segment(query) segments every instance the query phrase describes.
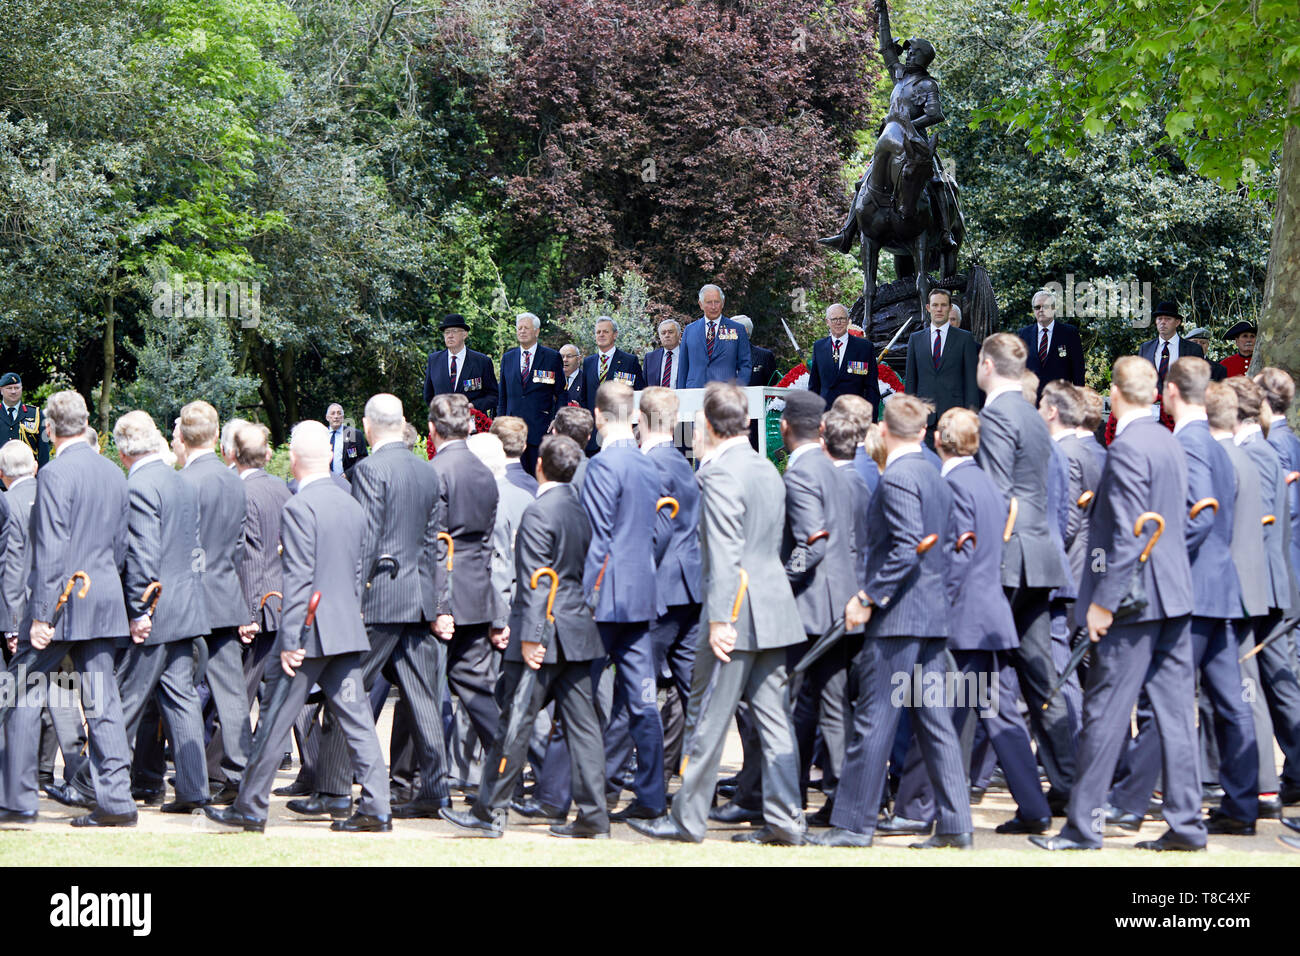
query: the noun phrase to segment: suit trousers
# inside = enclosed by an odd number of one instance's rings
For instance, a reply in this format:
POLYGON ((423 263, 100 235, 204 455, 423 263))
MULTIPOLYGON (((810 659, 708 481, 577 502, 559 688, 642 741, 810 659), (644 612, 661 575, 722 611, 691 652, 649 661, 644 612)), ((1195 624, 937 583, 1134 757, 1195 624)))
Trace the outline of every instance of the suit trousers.
POLYGON ((1171 830, 1190 844, 1204 845, 1207 831, 1200 815, 1201 793, 1194 722, 1195 696, 1191 617, 1182 617, 1129 624, 1115 623, 1092 649, 1093 661, 1085 688, 1083 726, 1078 749, 1078 772, 1067 810, 1067 823, 1060 833, 1069 840, 1100 848, 1105 827, 1106 799, 1125 739, 1133 708, 1144 686, 1150 699, 1162 749, 1164 781, 1164 816, 1171 830))
MULTIPOLYGON (((793 719, 800 760, 801 806, 807 806, 806 786, 812 764, 817 733, 820 728, 825 754, 822 769, 822 791, 828 800, 834 800, 835 786, 841 773, 847 745, 847 715, 850 710, 847 673, 851 659, 846 637, 815 662, 805 673, 794 700, 793 719)), ((787 664, 792 669, 812 645, 818 635, 810 635, 810 642, 789 648, 787 664)))
MULTIPOLYGON (((1262 684, 1277 742, 1284 755, 1284 762, 1281 776, 1283 785, 1300 786, 1300 681, 1292 664, 1294 630, 1276 639, 1256 655, 1262 684)), ((1273 609, 1266 617, 1256 620, 1254 631, 1256 643, 1262 643, 1287 613, 1273 609)), ((1259 745, 1271 751, 1271 742, 1261 740, 1259 745)))
POLYGON ((704 840, 726 733, 742 697, 747 699, 761 747, 764 821, 771 831, 792 841, 801 839, 806 826, 799 802, 797 749, 786 685, 786 648, 751 651, 731 651, 729 664, 719 661, 708 643, 708 629, 703 627, 696 647, 690 710, 699 715, 693 733, 684 745, 682 784, 672 803, 671 818, 680 830, 696 841, 704 840))
MULTIPOLYGON (((1231 622, 1203 617, 1192 617, 1193 665, 1201 675, 1200 692, 1212 705, 1215 715, 1213 724, 1224 796, 1220 809, 1235 819, 1254 823, 1258 812, 1258 753, 1250 707, 1244 698, 1240 669, 1237 661, 1238 647, 1231 622)), ((1111 804, 1127 812, 1144 814, 1160 776, 1160 739, 1148 698, 1146 707, 1138 706, 1138 735, 1130 741, 1124 755, 1127 772, 1122 781, 1117 779, 1111 794, 1111 804)), ((1198 784, 1204 777, 1198 771, 1198 784)))
POLYGON ((456 625, 454 636, 446 645, 446 681, 449 691, 457 695, 468 714, 474 729, 486 750, 491 748, 500 718, 500 707, 495 695, 498 656, 490 641, 488 621, 480 624, 456 625))
POLYGON ((1071 725, 1069 708, 1065 697, 1059 693, 1049 698, 1050 692, 1059 675, 1053 652, 1048 589, 1021 587, 1011 592, 1013 614, 1021 645, 1010 653, 1030 716, 1030 726, 1038 746, 1038 757, 1047 773, 1052 794, 1064 798, 1070 793, 1076 769, 1075 746, 1078 727, 1071 725))
POLYGON ((313 685, 319 684, 325 695, 328 706, 345 739, 362 792, 358 812, 383 818, 391 816, 387 773, 368 700, 364 693, 360 651, 331 656, 305 659, 292 679, 280 672, 273 685, 266 714, 259 721, 235 806, 242 813, 257 820, 267 820, 270 791, 292 727, 306 702, 313 685))
MULTIPOLYGON (((381 669, 391 661, 404 698, 411 708, 414 719, 411 727, 419 751, 421 789, 417 797, 419 801, 450 805, 441 713, 446 647, 430 631, 427 623, 380 623, 367 626, 371 649, 361 656, 362 681, 367 695, 378 679, 381 669)), ((333 721, 322 730, 316 790, 322 794, 342 795, 351 793, 352 769, 339 721, 333 721)))
POLYGON ((831 820, 832 825, 867 835, 873 834, 886 780, 887 766, 901 712, 907 709, 928 773, 936 788, 937 816, 936 834, 972 833, 967 776, 962 764, 960 743, 953 722, 952 709, 945 700, 936 706, 898 698, 899 677, 914 684, 914 668, 920 666, 923 684, 934 673, 945 687, 950 660, 943 639, 898 637, 867 637, 853 664, 851 679, 858 688, 851 731, 831 820))
POLYGON ((216 628, 204 639, 209 653, 205 679, 210 692, 205 718, 210 722, 214 716, 220 727, 220 740, 209 742, 207 753, 209 779, 219 783, 224 782, 237 787, 251 746, 250 705, 248 699, 243 666, 243 647, 235 627, 216 628))
MULTIPOLYGON (((637 801, 652 810, 662 811, 667 803, 663 783, 664 747, 662 726, 658 710, 656 657, 647 622, 597 622, 600 636, 615 670, 614 698, 605 740, 611 739, 610 728, 617 728, 619 720, 624 719, 637 752, 637 767, 633 785, 637 801)), ((606 778, 613 778, 621 768, 621 755, 615 750, 606 752, 606 778)))
MULTIPOLYGON (((102 638, 83 641, 53 641, 39 652, 23 641, 8 668, 9 675, 57 672, 64 657, 70 655, 75 673, 81 675, 81 697, 87 718, 90 764, 93 769, 95 801, 104 813, 133 814, 137 811, 129 789, 130 750, 126 735, 114 666, 114 639, 102 638)), ((25 813, 38 810, 37 775, 40 717, 48 696, 43 686, 28 694, 18 694, 18 699, 0 713, 4 736, 3 773, 3 808, 25 813)))
POLYGON ((1237 636, 1243 697, 1250 706, 1259 763, 1257 787, 1260 794, 1278 793, 1280 785, 1273 748, 1274 730, 1266 696, 1263 691, 1257 655, 1244 660, 1240 659, 1255 647, 1255 625, 1259 619, 1247 618, 1234 621, 1237 636))
POLYGON ((243 647, 242 664, 245 690, 250 710, 254 701, 259 699, 268 655, 276 643, 278 636, 276 631, 256 633, 251 643, 243 647))
POLYGON ((573 800, 577 806, 577 821, 583 828, 608 833, 609 822, 604 795, 604 774, 605 758, 602 733, 594 698, 595 685, 590 662, 561 662, 546 664, 532 674, 533 688, 524 714, 517 717, 518 732, 507 738, 514 695, 524 675, 525 664, 506 660, 503 665, 503 693, 506 703, 495 739, 485 764, 473 812, 483 820, 491 819, 492 811, 508 806, 522 774, 537 713, 553 700, 562 726, 570 760, 573 800))

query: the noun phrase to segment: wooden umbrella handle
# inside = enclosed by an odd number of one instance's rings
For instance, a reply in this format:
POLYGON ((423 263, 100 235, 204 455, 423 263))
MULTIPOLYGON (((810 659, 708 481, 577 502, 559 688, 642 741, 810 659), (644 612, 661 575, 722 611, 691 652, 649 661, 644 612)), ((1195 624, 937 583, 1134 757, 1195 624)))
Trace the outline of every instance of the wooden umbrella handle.
POLYGON ((438 540, 445 541, 447 548, 446 569, 449 573, 453 570, 454 548, 454 540, 450 534, 446 532, 438 532, 436 536, 438 540))
POLYGON ((1018 514, 1018 502, 1017 498, 1013 496, 1010 500, 1007 520, 1004 528, 1003 537, 1004 543, 1009 542, 1013 532, 1018 514))
POLYGON ((159 581, 152 581, 146 588, 141 597, 141 604, 149 604, 148 612, 152 617, 161 594, 162 586, 159 581), (152 594, 152 603, 150 603, 150 598, 152 594))
POLYGON ((916 547, 916 554, 923 555, 935 545, 939 539, 938 533, 932 533, 927 535, 920 541, 916 547))
POLYGON ((553 606, 558 586, 558 575, 552 567, 540 567, 533 572, 530 578, 530 587, 535 590, 542 576, 550 576, 550 585, 546 608, 547 620, 551 622, 555 620, 553 613, 553 606))
POLYGON ((670 519, 676 519, 679 509, 679 503, 677 499, 671 496, 663 496, 657 502, 656 507, 656 511, 662 510, 665 506, 670 508, 670 519))
POLYGON ((1139 556, 1139 563, 1145 563, 1148 559, 1151 551, 1163 533, 1165 526, 1165 519, 1159 514, 1153 511, 1147 511, 1138 516, 1134 525, 1134 537, 1140 537, 1147 523, 1152 521, 1156 522, 1156 528, 1148 542, 1139 556))
POLYGON ((739 569, 740 585, 733 606, 731 618, 732 623, 738 620, 739 615, 742 602, 747 591, 749 580, 749 576, 744 568, 739 569))
POLYGON ((1087 507, 1092 503, 1096 496, 1094 491, 1090 490, 1087 490, 1080 495, 1076 502, 1077 506, 1082 509, 1087 507))
POLYGON ((1190 510, 1189 515, 1189 520, 1196 518, 1199 513, 1208 507, 1216 514, 1219 509, 1219 503, 1217 499, 1213 497, 1206 497, 1197 501, 1190 510))
POLYGON ((958 538, 955 545, 955 550, 958 554, 962 551, 965 542, 970 541, 973 547, 978 547, 976 535, 974 531, 968 531, 961 534, 958 538))

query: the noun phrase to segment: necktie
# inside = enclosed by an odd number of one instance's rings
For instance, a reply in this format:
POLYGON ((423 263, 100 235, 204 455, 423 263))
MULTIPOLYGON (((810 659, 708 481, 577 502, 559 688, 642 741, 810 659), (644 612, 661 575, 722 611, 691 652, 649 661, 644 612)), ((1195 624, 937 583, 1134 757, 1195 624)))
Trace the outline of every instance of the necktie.
POLYGON ((937 371, 941 363, 942 350, 942 339, 940 330, 936 329, 933 350, 933 359, 934 367, 937 371))
POLYGON ((1169 345, 1167 340, 1163 345, 1160 363, 1158 367, 1158 379, 1162 391, 1163 382, 1169 366, 1169 345))
POLYGON ((840 354, 841 344, 839 340, 835 339, 833 342, 833 361, 837 368, 838 368, 840 360, 840 354))
POLYGON ((603 382, 607 376, 609 365, 609 356, 606 354, 602 354, 600 360, 598 379, 599 382, 603 382))
POLYGON ((707 347, 707 353, 710 358, 713 356, 716 338, 716 322, 708 322, 707 347))
POLYGON ((330 435, 331 451, 331 462, 330 469, 332 473, 335 469, 334 455, 336 440, 338 433, 338 429, 331 431, 330 435))
POLYGON ((662 387, 671 387, 672 377, 672 369, 673 355, 672 351, 665 351, 665 355, 664 366, 661 383, 662 387))
POLYGON ((1044 369, 1048 353, 1048 331, 1044 327, 1041 332, 1041 339, 1038 352, 1040 372, 1044 369))
POLYGON ((530 352, 524 349, 521 353, 521 382, 526 383, 527 381, 530 369, 530 352))
POLYGON ((455 354, 452 353, 450 365, 450 379, 454 389, 456 384, 457 372, 457 358, 455 354))
POLYGON ((11 427, 16 427, 16 422, 17 406, 8 409, 9 420, 11 427))

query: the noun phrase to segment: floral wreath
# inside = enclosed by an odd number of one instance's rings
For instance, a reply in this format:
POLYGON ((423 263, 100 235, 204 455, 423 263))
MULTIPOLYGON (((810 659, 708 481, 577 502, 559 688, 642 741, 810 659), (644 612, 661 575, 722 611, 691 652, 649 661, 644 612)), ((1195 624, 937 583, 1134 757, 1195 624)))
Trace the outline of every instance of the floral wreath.
MULTIPOLYGON (((904 387, 894 371, 886 363, 879 363, 877 371, 879 392, 882 400, 893 394, 903 392, 904 387)), ((789 388, 808 389, 810 376, 807 366, 801 361, 776 384, 780 388, 789 388)), ((780 412, 785 408, 785 401, 780 398, 771 398, 767 406, 767 411, 780 412)), ((859 337, 864 337, 864 331, 859 327, 855 325, 849 327, 849 334, 859 337)))

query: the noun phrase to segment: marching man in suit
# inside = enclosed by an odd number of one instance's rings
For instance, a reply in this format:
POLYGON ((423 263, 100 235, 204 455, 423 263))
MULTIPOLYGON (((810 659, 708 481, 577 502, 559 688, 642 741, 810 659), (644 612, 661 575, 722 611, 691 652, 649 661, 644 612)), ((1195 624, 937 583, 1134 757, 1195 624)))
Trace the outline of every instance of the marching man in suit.
POLYGON ((46 434, 40 408, 22 403, 23 386, 19 375, 12 371, 0 376, 0 396, 2 403, 0 410, 0 446, 10 440, 21 440, 31 448, 39 466, 43 466, 48 462, 50 453, 50 441, 46 434))
POLYGON ((700 546, 707 642, 702 636, 694 669, 688 713, 695 715, 693 735, 688 727, 680 787, 669 814, 650 820, 629 820, 634 830, 658 839, 702 843, 725 736, 742 696, 748 700, 761 747, 764 827, 734 835, 735 841, 795 845, 803 843, 805 826, 798 792, 798 759, 786 689, 786 649, 806 639, 792 592, 778 554, 785 521, 785 492, 775 467, 751 448, 748 439, 748 402, 742 388, 718 382, 707 387, 703 405, 704 425, 696 430, 711 446, 700 464, 701 507, 700 546))
POLYGON ((500 739, 489 753, 478 795, 469 811, 442 810, 442 818, 479 836, 503 836, 511 797, 520 778, 536 714, 553 699, 566 741, 578 816, 573 823, 556 822, 549 831, 557 837, 608 838, 609 820, 604 797, 605 757, 600 723, 595 709, 592 661, 604 658, 605 651, 584 595, 583 574, 592 533, 583 508, 569 482, 584 454, 575 441, 554 434, 543 440, 538 464, 539 490, 536 500, 524 511, 515 540, 515 577, 518 584, 510 615, 510 642, 505 654, 503 699, 513 703, 526 667, 535 673, 535 686, 522 714, 503 712, 500 739), (547 568, 555 572, 554 592, 548 588, 548 576, 539 576, 536 588, 530 586, 534 573, 547 568), (512 725, 520 729, 512 737, 504 736, 512 725))
POLYGON ((1050 291, 1040 290, 1031 298, 1035 323, 1020 329, 1018 334, 1026 346, 1028 352, 1026 367, 1037 375, 1039 397, 1049 382, 1063 379, 1076 386, 1084 386, 1085 366, 1084 353, 1078 329, 1074 326, 1056 320, 1056 298, 1050 291))
POLYGON ((722 315, 725 297, 719 286, 708 284, 701 288, 698 298, 704 316, 688 324, 682 335, 682 378, 686 388, 700 388, 713 381, 733 382, 747 387, 752 375, 752 355, 748 336, 742 326, 722 315))
POLYGON ((492 360, 488 355, 466 348, 465 343, 468 333, 468 326, 463 316, 458 314, 449 314, 443 317, 440 325, 446 349, 433 352, 428 356, 423 392, 425 406, 437 394, 456 392, 464 394, 475 408, 487 415, 495 414, 499 399, 498 385, 492 360))
POLYGON ((520 416, 528 425, 528 445, 521 460, 525 469, 532 474, 538 447, 557 409, 566 405, 566 379, 563 362, 557 351, 538 344, 541 319, 529 311, 517 315, 516 334, 520 346, 506 351, 501 360, 500 393, 496 414, 520 416))
POLYGON ((842 304, 836 303, 828 307, 826 314, 829 335, 816 341, 813 345, 809 384, 809 391, 821 395, 828 407, 842 394, 860 395, 871 405, 874 419, 880 399, 877 377, 877 365, 872 344, 864 337, 853 336, 848 333, 849 317, 848 311, 842 304))
POLYGON ((685 379, 682 373, 682 350, 681 345, 682 331, 679 323, 673 319, 665 319, 658 326, 660 347, 646 354, 644 361, 644 374, 647 384, 674 389, 685 386, 685 379))
POLYGON ((951 295, 945 289, 931 289, 926 309, 930 317, 929 326, 911 334, 908 340, 904 392, 930 402, 935 410, 927 424, 927 443, 932 444, 933 427, 939 417, 950 407, 978 408, 980 400, 976 371, 978 349, 970 332, 952 327, 950 321, 951 295))
MULTIPOLYGON (((611 317, 603 316, 596 320, 593 331, 598 351, 583 360, 583 406, 595 414, 597 393, 601 385, 607 381, 621 382, 638 391, 645 387, 646 381, 637 358, 632 354, 616 347, 617 325, 611 317)), ((597 435, 593 434, 585 452, 590 456, 598 452, 597 435)))
POLYGON ((1102 550, 1104 560, 1089 561, 1075 607, 1074 625, 1085 625, 1094 644, 1085 697, 1076 776, 1067 811, 1068 823, 1057 836, 1030 836, 1032 843, 1048 850, 1100 849, 1106 822, 1106 795, 1124 742, 1133 707, 1144 686, 1153 708, 1162 748, 1164 780, 1164 815, 1170 829, 1157 840, 1140 842, 1138 848, 1157 850, 1203 850, 1207 831, 1201 818, 1191 640, 1192 580, 1186 545, 1188 470, 1176 439, 1149 414, 1156 395, 1157 370, 1142 358, 1127 356, 1118 359, 1113 371, 1111 397, 1118 424, 1090 517, 1090 547, 1102 550), (1164 518, 1164 532, 1153 542, 1153 522, 1137 523, 1150 510, 1164 518), (1138 560, 1149 544, 1149 561, 1138 560))

